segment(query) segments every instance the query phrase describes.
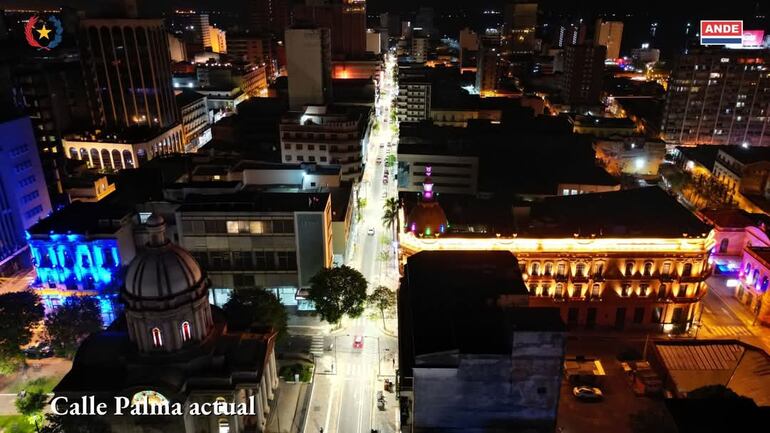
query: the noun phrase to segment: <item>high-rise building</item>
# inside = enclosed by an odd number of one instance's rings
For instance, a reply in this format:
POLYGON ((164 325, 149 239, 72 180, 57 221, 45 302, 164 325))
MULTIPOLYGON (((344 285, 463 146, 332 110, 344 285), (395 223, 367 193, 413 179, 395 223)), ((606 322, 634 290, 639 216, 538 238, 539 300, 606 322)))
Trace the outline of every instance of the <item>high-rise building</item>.
POLYGON ((555 45, 558 47, 562 47, 570 45, 579 45, 585 43, 586 31, 586 26, 582 22, 578 24, 564 24, 560 25, 558 34, 556 37, 555 45))
POLYGON ((478 34, 469 28, 466 27, 460 31, 459 40, 460 52, 459 57, 461 68, 470 67, 476 68, 476 56, 479 49, 480 42, 478 34))
POLYGON ((262 32, 270 32, 274 37, 282 39, 285 29, 290 25, 291 7, 291 0, 250 0, 249 4, 250 24, 251 29, 262 32))
POLYGON ((692 49, 680 57, 671 74, 662 125, 663 137, 667 142, 686 144, 743 144, 755 146, 770 146, 770 129, 768 111, 770 104, 770 77, 767 72, 767 66, 770 62, 770 53, 766 50, 738 50, 713 47, 692 49))
POLYGON ((177 11, 167 19, 169 30, 183 40, 186 46, 187 53, 191 56, 197 53, 204 51, 206 47, 211 47, 211 39, 209 31, 210 25, 209 14, 200 14, 194 11, 177 11))
POLYGON ((503 36, 509 50, 514 53, 529 53, 534 51, 535 45, 535 28, 537 24, 538 3, 526 0, 518 0, 508 4, 504 7, 504 29, 503 36))
POLYGON ((331 101, 331 59, 330 30, 326 28, 295 28, 285 30, 285 41, 287 61, 289 104, 291 109, 300 109, 305 105, 322 105, 331 101))
POLYGON ((605 21, 600 18, 596 22, 596 26, 594 32, 594 41, 595 45, 602 45, 607 47, 606 59, 616 59, 620 57, 620 51, 624 26, 623 22, 617 21, 605 21))
POLYGON ((500 77, 500 55, 501 49, 498 38, 493 38, 486 35, 481 42, 477 57, 476 86, 479 93, 483 95, 488 95, 492 94, 496 91, 500 77))
POLYGON ((29 57, 13 66, 13 87, 32 123, 37 144, 36 148, 39 154, 51 200, 55 206, 67 203, 69 199, 63 194, 62 183, 65 156, 62 145, 62 134, 70 130, 90 127, 90 112, 83 81, 82 67, 78 57, 69 51, 60 51, 39 56, 29 57))
POLYGON ((400 122, 418 122, 430 118, 431 108, 431 94, 432 84, 428 75, 430 71, 424 67, 417 67, 413 68, 403 67, 399 69, 399 90, 396 101, 397 107, 397 115, 400 122))
POLYGON ((296 6, 293 10, 293 20, 296 25, 311 25, 321 28, 331 29, 331 50, 334 58, 347 59, 359 58, 365 55, 366 49, 366 0, 335 0, 325 4, 316 4, 312 2, 296 6))
POLYGON ((30 265, 29 255, 24 231, 51 212, 51 206, 34 134, 32 124, 28 117, 5 117, 0 123, 0 135, 2 142, 0 149, 0 275, 7 276, 30 265))
POLYGON ((367 128, 369 121, 368 107, 308 106, 300 111, 292 111, 284 116, 279 127, 280 133, 282 161, 286 163, 316 163, 320 165, 336 165, 340 167, 341 180, 346 181, 360 181, 363 169, 362 161, 366 151, 368 142, 367 128))
POLYGON ((572 106, 591 106, 599 103, 602 89, 604 61, 606 54, 606 47, 587 44, 566 46, 564 50, 564 72, 561 78, 561 92, 564 102, 572 106))
POLYGON ((227 53, 227 46, 226 33, 225 31, 212 26, 209 26, 207 31, 208 35, 207 40, 209 41, 209 45, 204 45, 208 49, 210 48, 212 52, 217 53, 223 54, 227 53))
POLYGON ((427 59, 429 44, 429 39, 426 32, 421 30, 417 30, 412 33, 411 49, 410 51, 412 59, 416 63, 424 63, 427 59))
POLYGON ((86 89, 89 93, 94 126, 110 130, 120 130, 138 126, 161 130, 175 126, 178 122, 178 112, 173 93, 171 75, 171 62, 166 31, 162 21, 153 19, 89 19, 81 21, 80 43, 81 57, 86 78, 86 89))

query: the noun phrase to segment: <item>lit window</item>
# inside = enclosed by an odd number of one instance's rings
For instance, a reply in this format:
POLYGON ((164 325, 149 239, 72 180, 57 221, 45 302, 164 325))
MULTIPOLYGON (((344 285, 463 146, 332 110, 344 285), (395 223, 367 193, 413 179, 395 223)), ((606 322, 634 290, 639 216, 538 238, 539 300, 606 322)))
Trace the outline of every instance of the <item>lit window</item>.
POLYGON ((185 342, 189 341, 191 338, 191 330, 189 322, 186 321, 182 323, 181 329, 182 341, 185 342))
POLYGON ((239 233, 238 226, 238 221, 227 221, 226 226, 227 224, 227 233, 231 234, 235 234, 239 233))
POLYGON ((265 232, 264 227, 264 221, 250 221, 249 232, 253 234, 262 234, 265 232))
POLYGON ((158 348, 163 346, 162 334, 160 329, 156 327, 152 329, 153 346, 158 348))

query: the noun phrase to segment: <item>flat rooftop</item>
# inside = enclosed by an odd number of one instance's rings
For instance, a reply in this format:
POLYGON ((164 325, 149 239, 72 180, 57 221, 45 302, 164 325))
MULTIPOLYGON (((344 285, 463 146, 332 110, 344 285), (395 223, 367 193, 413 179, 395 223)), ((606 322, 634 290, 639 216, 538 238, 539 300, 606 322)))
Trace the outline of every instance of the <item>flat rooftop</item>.
POLYGON ((66 234, 92 235, 103 234, 115 234, 121 227, 120 221, 133 213, 129 208, 101 202, 82 202, 76 201, 40 221, 27 230, 31 235, 66 234))
POLYGON ((329 192, 274 192, 241 191, 231 194, 222 194, 213 196, 194 194, 187 197, 182 205, 178 208, 178 212, 301 212, 320 212, 324 210, 329 199, 329 192))

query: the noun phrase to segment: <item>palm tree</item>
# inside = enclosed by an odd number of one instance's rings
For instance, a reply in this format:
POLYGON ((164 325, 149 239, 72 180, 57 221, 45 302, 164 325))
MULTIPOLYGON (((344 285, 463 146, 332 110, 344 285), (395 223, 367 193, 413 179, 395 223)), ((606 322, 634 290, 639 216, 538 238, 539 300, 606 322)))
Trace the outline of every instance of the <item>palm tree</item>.
POLYGON ((398 217, 398 213, 397 210, 387 209, 386 209, 384 213, 382 219, 384 227, 393 228, 396 221, 398 217))
POLYGON ((393 197, 391 197, 386 200, 384 204, 384 209, 387 210, 385 211, 390 210, 394 212, 398 212, 397 211, 399 207, 399 202, 397 198, 393 197))

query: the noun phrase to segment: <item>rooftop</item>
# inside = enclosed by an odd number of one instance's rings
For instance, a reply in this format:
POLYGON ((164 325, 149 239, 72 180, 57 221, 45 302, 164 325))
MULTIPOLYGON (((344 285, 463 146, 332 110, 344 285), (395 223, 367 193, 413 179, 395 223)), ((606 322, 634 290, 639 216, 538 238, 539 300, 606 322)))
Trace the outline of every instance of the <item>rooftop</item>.
POLYGON ((517 331, 564 331, 564 326, 556 310, 500 307, 500 303, 511 305, 511 296, 518 297, 526 304, 528 293, 523 281, 516 258, 508 251, 424 251, 409 257, 404 273, 399 294, 399 310, 402 316, 399 328, 404 343, 412 357, 440 352, 454 351, 473 354, 510 354, 512 349, 512 334, 517 331))
POLYGON ((740 163, 747 164, 766 161, 770 161, 770 147, 758 146, 745 147, 736 145, 729 146, 724 146, 720 147, 720 151, 730 156, 740 162, 740 163))
POLYGON ((329 199, 329 192, 274 192, 240 191, 232 194, 208 195, 191 195, 186 198, 184 203, 178 208, 178 212, 290 212, 301 211, 320 212, 324 210, 329 199))
POLYGON ((102 202, 80 202, 76 201, 40 221, 27 230, 31 235, 66 234, 92 235, 99 234, 112 234, 116 232, 122 227, 120 221, 133 213, 130 209, 102 202))
POLYGON ((199 93, 189 89, 185 89, 180 93, 175 96, 177 106, 181 108, 201 99, 205 98, 205 96, 199 93))

